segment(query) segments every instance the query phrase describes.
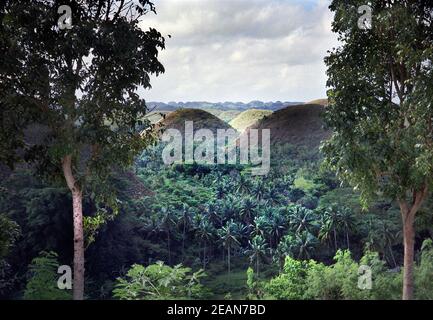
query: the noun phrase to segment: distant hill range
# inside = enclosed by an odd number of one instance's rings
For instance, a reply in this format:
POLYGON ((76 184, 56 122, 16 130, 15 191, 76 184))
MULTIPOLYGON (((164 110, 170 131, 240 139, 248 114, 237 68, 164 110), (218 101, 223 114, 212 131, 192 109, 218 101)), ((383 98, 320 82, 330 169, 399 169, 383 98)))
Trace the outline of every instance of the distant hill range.
POLYGON ((252 101, 248 103, 238 102, 220 102, 216 103, 201 101, 203 102, 198 101, 196 102, 170 102, 166 103, 160 102, 146 102, 150 112, 151 111, 173 111, 179 109, 201 109, 206 110, 215 109, 225 111, 234 110, 238 110, 242 111, 250 109, 255 109, 268 110, 275 111, 286 107, 292 105, 298 105, 303 103, 301 102, 284 102, 280 101, 272 102, 252 101))

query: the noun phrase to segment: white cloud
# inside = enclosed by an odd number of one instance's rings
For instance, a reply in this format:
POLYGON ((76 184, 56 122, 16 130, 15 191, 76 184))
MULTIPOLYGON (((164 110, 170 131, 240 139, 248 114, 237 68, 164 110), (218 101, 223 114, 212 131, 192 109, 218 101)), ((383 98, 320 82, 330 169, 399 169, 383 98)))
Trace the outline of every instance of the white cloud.
POLYGON ((329 49, 336 45, 336 36, 331 33, 332 14, 328 11, 328 1, 252 0, 155 0, 158 15, 147 15, 141 25, 142 28, 154 27, 166 36, 170 34, 173 38, 166 37, 166 49, 161 53, 160 58, 166 69, 166 73, 157 78, 152 78, 152 89, 143 95, 147 100, 162 101, 189 101, 194 100, 221 101, 280 100, 303 101, 324 97, 326 80, 323 59, 329 49))

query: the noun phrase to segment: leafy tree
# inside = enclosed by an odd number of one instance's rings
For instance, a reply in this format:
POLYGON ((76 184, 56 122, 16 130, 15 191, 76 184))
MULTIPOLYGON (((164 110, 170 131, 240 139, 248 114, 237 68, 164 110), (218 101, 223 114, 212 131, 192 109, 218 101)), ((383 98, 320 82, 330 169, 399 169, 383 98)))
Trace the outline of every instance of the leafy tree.
POLYGON ((164 39, 155 29, 141 30, 138 25, 143 15, 156 9, 150 1, 67 1, 72 10, 72 29, 61 29, 57 26, 59 2, 38 0, 30 4, 26 1, 8 1, 0 7, 2 64, 0 85, 1 97, 0 160, 12 166, 24 154, 24 159, 34 162, 41 173, 59 181, 63 176, 72 195, 74 227, 74 299, 84 299, 84 263, 83 194, 92 190, 95 202, 103 203, 115 210, 117 205, 112 191, 105 182, 113 167, 124 167, 132 164, 135 155, 147 145, 149 139, 143 139, 139 133, 140 118, 146 113, 146 105, 136 92, 139 86, 150 89, 150 74, 160 74, 165 70, 158 60, 158 49, 164 48, 164 39), (29 124, 37 123, 36 134, 28 134, 29 124))
POLYGON ((283 273, 276 277, 270 280, 264 287, 265 298, 266 297, 282 300, 297 300, 302 299, 306 288, 305 285, 305 279, 307 271, 307 262, 303 261, 299 261, 287 256, 285 260, 284 269, 283 273))
POLYGON ((333 0, 329 8, 335 13, 332 31, 338 34, 342 45, 332 51, 325 61, 328 67, 329 105, 325 110, 326 123, 334 132, 332 138, 322 146, 329 165, 338 172, 340 177, 359 189, 365 204, 378 193, 395 200, 399 203, 403 223, 404 255, 403 299, 413 299, 414 286, 413 277, 415 232, 414 227, 415 216, 427 197, 433 174, 432 106, 433 96, 433 66, 432 62, 433 50, 433 19, 432 15, 433 3, 426 1, 370 1, 373 14, 372 28, 359 28, 357 8, 364 3, 358 0, 333 0))
POLYGON ((31 276, 26 286, 24 294, 24 299, 31 300, 69 300, 72 298, 69 291, 60 289, 57 287, 57 283, 59 276, 57 272, 59 265, 56 252, 41 252, 40 256, 34 258, 29 268, 31 276))

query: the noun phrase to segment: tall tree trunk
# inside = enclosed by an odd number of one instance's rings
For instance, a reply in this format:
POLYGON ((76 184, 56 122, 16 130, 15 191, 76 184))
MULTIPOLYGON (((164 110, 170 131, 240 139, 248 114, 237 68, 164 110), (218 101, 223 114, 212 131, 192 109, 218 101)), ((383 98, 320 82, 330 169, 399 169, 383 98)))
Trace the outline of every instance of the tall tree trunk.
POLYGON ((171 257, 170 242, 170 231, 171 230, 167 229, 167 237, 168 253, 168 264, 171 265, 171 257))
POLYGON ((413 222, 414 222, 413 217, 409 214, 405 214, 403 217, 403 224, 404 246, 404 262, 403 285, 403 300, 409 300, 413 299, 413 292, 414 288, 413 277, 414 250, 414 240, 415 235, 413 222))
POLYGON ((402 296, 403 300, 412 300, 414 297, 414 275, 413 277, 414 262, 415 229, 414 226, 415 216, 427 194, 427 184, 422 191, 413 192, 413 198, 412 205, 410 208, 406 201, 399 199, 399 203, 401 212, 403 227, 404 259, 403 282, 403 294, 402 296))
POLYGON ((347 249, 350 250, 350 246, 349 235, 348 231, 346 231, 346 235, 347 249))
POLYGON ((390 242, 388 246, 392 261, 394 265, 394 268, 398 267, 397 266, 397 265, 393 252, 391 243, 390 242))
POLYGON ((182 262, 184 262, 185 250, 185 241, 186 227, 186 223, 184 223, 183 228, 182 244, 182 262))
POLYGON ((73 204, 73 217, 74 251, 73 266, 74 264, 73 273, 73 300, 83 300, 84 296, 84 274, 85 270, 84 265, 84 242, 83 223, 82 202, 83 194, 73 175, 72 168, 72 156, 68 155, 62 159, 62 166, 65 179, 72 194, 73 204))
POLYGON ((228 246, 228 253, 227 251, 228 259, 228 272, 229 276, 231 272, 230 265, 230 255, 231 257, 230 252, 230 246, 228 246))
POLYGON ((207 269, 206 268, 206 243, 204 243, 203 252, 203 270, 207 269))
POLYGON ((337 236, 335 227, 333 227, 334 241, 335 250, 337 251, 338 247, 337 249, 337 236))

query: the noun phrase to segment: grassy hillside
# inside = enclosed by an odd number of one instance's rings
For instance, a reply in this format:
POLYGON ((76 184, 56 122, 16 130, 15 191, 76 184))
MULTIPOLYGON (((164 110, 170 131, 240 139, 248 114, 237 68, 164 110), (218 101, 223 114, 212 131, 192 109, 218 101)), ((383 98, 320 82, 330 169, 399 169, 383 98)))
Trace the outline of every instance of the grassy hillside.
POLYGON ((222 120, 228 123, 229 123, 243 111, 235 110, 230 110, 228 111, 224 111, 218 114, 217 116, 222 120))
POLYGON ((230 125, 240 132, 242 132, 249 127, 255 124, 255 123, 263 118, 272 114, 272 111, 266 110, 251 109, 241 113, 237 116, 231 121, 230 120, 230 125))
MULTIPOLYGON (((314 148, 318 147, 321 141, 329 137, 330 133, 323 128, 323 122, 321 115, 324 109, 324 105, 310 104, 303 105, 290 106, 275 112, 269 116, 263 119, 251 127, 255 129, 271 129, 271 144, 283 144, 287 143, 297 146, 304 146, 314 148)), ((248 135, 248 130, 244 133, 248 135)))
POLYGON ((218 129, 226 129, 231 128, 231 126, 214 115, 210 113, 203 110, 197 109, 180 109, 173 112, 169 113, 163 122, 165 128, 172 128, 177 129, 183 131, 184 129, 185 121, 194 121, 194 131, 201 129, 209 129, 215 132, 218 129))
POLYGON ((324 98, 326 99, 319 99, 313 100, 309 102, 305 103, 308 104, 316 104, 326 106, 328 105, 328 99, 324 98))

